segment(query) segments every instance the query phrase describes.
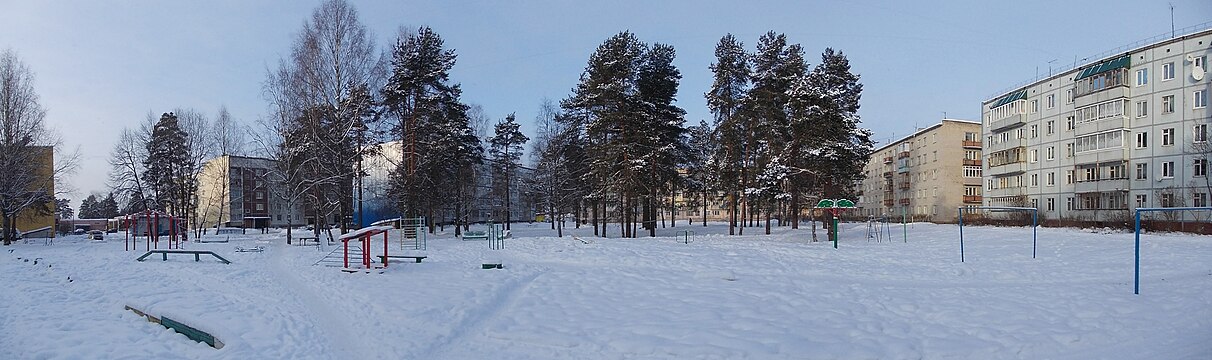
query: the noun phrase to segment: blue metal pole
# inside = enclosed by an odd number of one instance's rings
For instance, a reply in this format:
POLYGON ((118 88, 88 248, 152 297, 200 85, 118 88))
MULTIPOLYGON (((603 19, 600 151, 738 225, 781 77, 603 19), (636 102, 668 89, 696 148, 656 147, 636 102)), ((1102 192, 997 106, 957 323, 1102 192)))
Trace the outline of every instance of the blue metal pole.
POLYGON ((960 237, 961 257, 961 262, 964 262, 964 258, 963 223, 963 212, 964 212, 963 208, 959 208, 959 233, 960 237))
POLYGON ((1033 211, 1033 259, 1036 258, 1036 251, 1037 235, 1036 236, 1037 229, 1037 220, 1038 210, 1034 210, 1036 211, 1033 211))
POLYGON ((1139 266, 1140 262, 1139 258, 1140 248, 1140 210, 1136 210, 1135 215, 1135 252, 1134 275, 1134 294, 1139 294, 1139 266))

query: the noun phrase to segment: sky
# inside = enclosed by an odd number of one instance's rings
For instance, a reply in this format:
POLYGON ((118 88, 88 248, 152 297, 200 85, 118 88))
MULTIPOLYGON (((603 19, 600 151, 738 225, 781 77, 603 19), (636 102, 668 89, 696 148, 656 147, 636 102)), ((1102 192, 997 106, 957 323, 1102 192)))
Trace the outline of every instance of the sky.
MULTIPOLYGON (((430 26, 459 57, 450 77, 463 86, 463 102, 480 105, 493 120, 515 112, 528 136, 534 134, 533 120, 543 99, 559 100, 570 94, 594 49, 611 35, 630 29, 642 42, 671 44, 678 51, 675 63, 683 74, 677 104, 686 110, 688 126, 712 118, 703 96, 710 86, 715 43, 731 32, 751 50, 761 35, 770 30, 786 34, 789 42, 802 44, 813 67, 826 47, 844 52, 864 86, 859 114, 865 127, 873 130, 879 146, 946 118, 979 120, 981 101, 1038 76, 1068 69, 1090 57, 1171 31, 1171 4, 1175 29, 1212 22, 1212 0, 1143 1, 866 1, 461 1, 351 1, 383 51, 388 51, 400 29, 430 26)), ((69 178, 75 203, 92 193, 107 193, 108 156, 122 128, 137 127, 147 116, 187 107, 214 116, 223 105, 252 132, 265 131, 258 123, 268 112, 261 88, 268 68, 289 53, 290 43, 319 1, 32 1, 0 0, 0 49, 12 49, 36 74, 35 86, 48 113, 46 122, 64 137, 64 149, 81 151, 81 166, 69 178)))

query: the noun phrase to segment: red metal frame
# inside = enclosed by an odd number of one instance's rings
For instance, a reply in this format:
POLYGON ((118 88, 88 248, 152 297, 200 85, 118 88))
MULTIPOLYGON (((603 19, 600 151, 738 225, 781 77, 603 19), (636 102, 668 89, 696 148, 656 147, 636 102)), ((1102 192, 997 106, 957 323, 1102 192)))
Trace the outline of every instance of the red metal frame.
POLYGON ((351 237, 341 238, 343 245, 343 267, 349 269, 349 242, 356 239, 361 243, 363 248, 362 253, 362 264, 365 269, 371 269, 373 263, 371 253, 371 249, 372 237, 381 233, 383 234, 383 249, 382 251, 384 260, 383 265, 384 269, 389 265, 385 258, 388 256, 389 240, 388 238, 389 232, 385 230, 371 230, 356 237, 351 237))

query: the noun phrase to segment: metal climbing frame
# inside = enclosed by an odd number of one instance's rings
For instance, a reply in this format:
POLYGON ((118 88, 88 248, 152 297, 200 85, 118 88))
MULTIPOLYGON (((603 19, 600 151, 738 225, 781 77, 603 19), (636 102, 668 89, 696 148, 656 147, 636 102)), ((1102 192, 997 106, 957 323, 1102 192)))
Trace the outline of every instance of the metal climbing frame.
POLYGON ((401 218, 400 223, 401 234, 400 247, 401 250, 407 250, 410 244, 413 250, 426 250, 426 224, 424 216, 415 218, 401 218))
POLYGON ((488 241, 490 249, 495 250, 500 250, 504 248, 504 224, 497 224, 489 223, 489 232, 488 241))

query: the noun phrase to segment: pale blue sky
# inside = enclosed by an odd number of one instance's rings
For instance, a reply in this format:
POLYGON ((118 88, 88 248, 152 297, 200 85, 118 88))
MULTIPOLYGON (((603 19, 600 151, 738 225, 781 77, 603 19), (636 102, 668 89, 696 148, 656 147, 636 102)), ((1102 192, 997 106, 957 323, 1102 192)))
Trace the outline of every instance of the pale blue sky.
MULTIPOLYGON (((711 118, 702 95, 710 84, 714 45, 724 33, 734 33, 750 49, 767 29, 781 32, 806 49, 806 57, 814 66, 825 46, 845 52, 864 85, 861 113, 864 127, 873 128, 880 143, 901 136, 944 117, 978 120, 981 100, 1053 68, 1068 68, 1079 59, 1170 31, 1170 2, 1175 6, 1174 23, 1180 28, 1212 21, 1212 0, 1145 1, 795 1, 353 1, 383 49, 392 44, 398 27, 432 26, 460 56, 451 77, 464 86, 464 102, 480 104, 494 120, 516 111, 528 134, 534 132, 529 123, 543 98, 562 99, 576 83, 590 53, 606 38, 622 30, 632 30, 642 41, 667 43, 677 48, 677 64, 683 75, 678 104, 687 110, 688 124, 711 118)), ((213 115, 222 104, 238 119, 252 126, 267 110, 260 90, 267 66, 288 52, 293 36, 319 1, 0 1, 0 49, 11 48, 37 73, 36 87, 49 111, 48 122, 62 133, 69 147, 81 146, 84 164, 73 180, 76 203, 90 192, 106 191, 107 156, 121 128, 137 125, 147 115, 186 106, 213 115)))

